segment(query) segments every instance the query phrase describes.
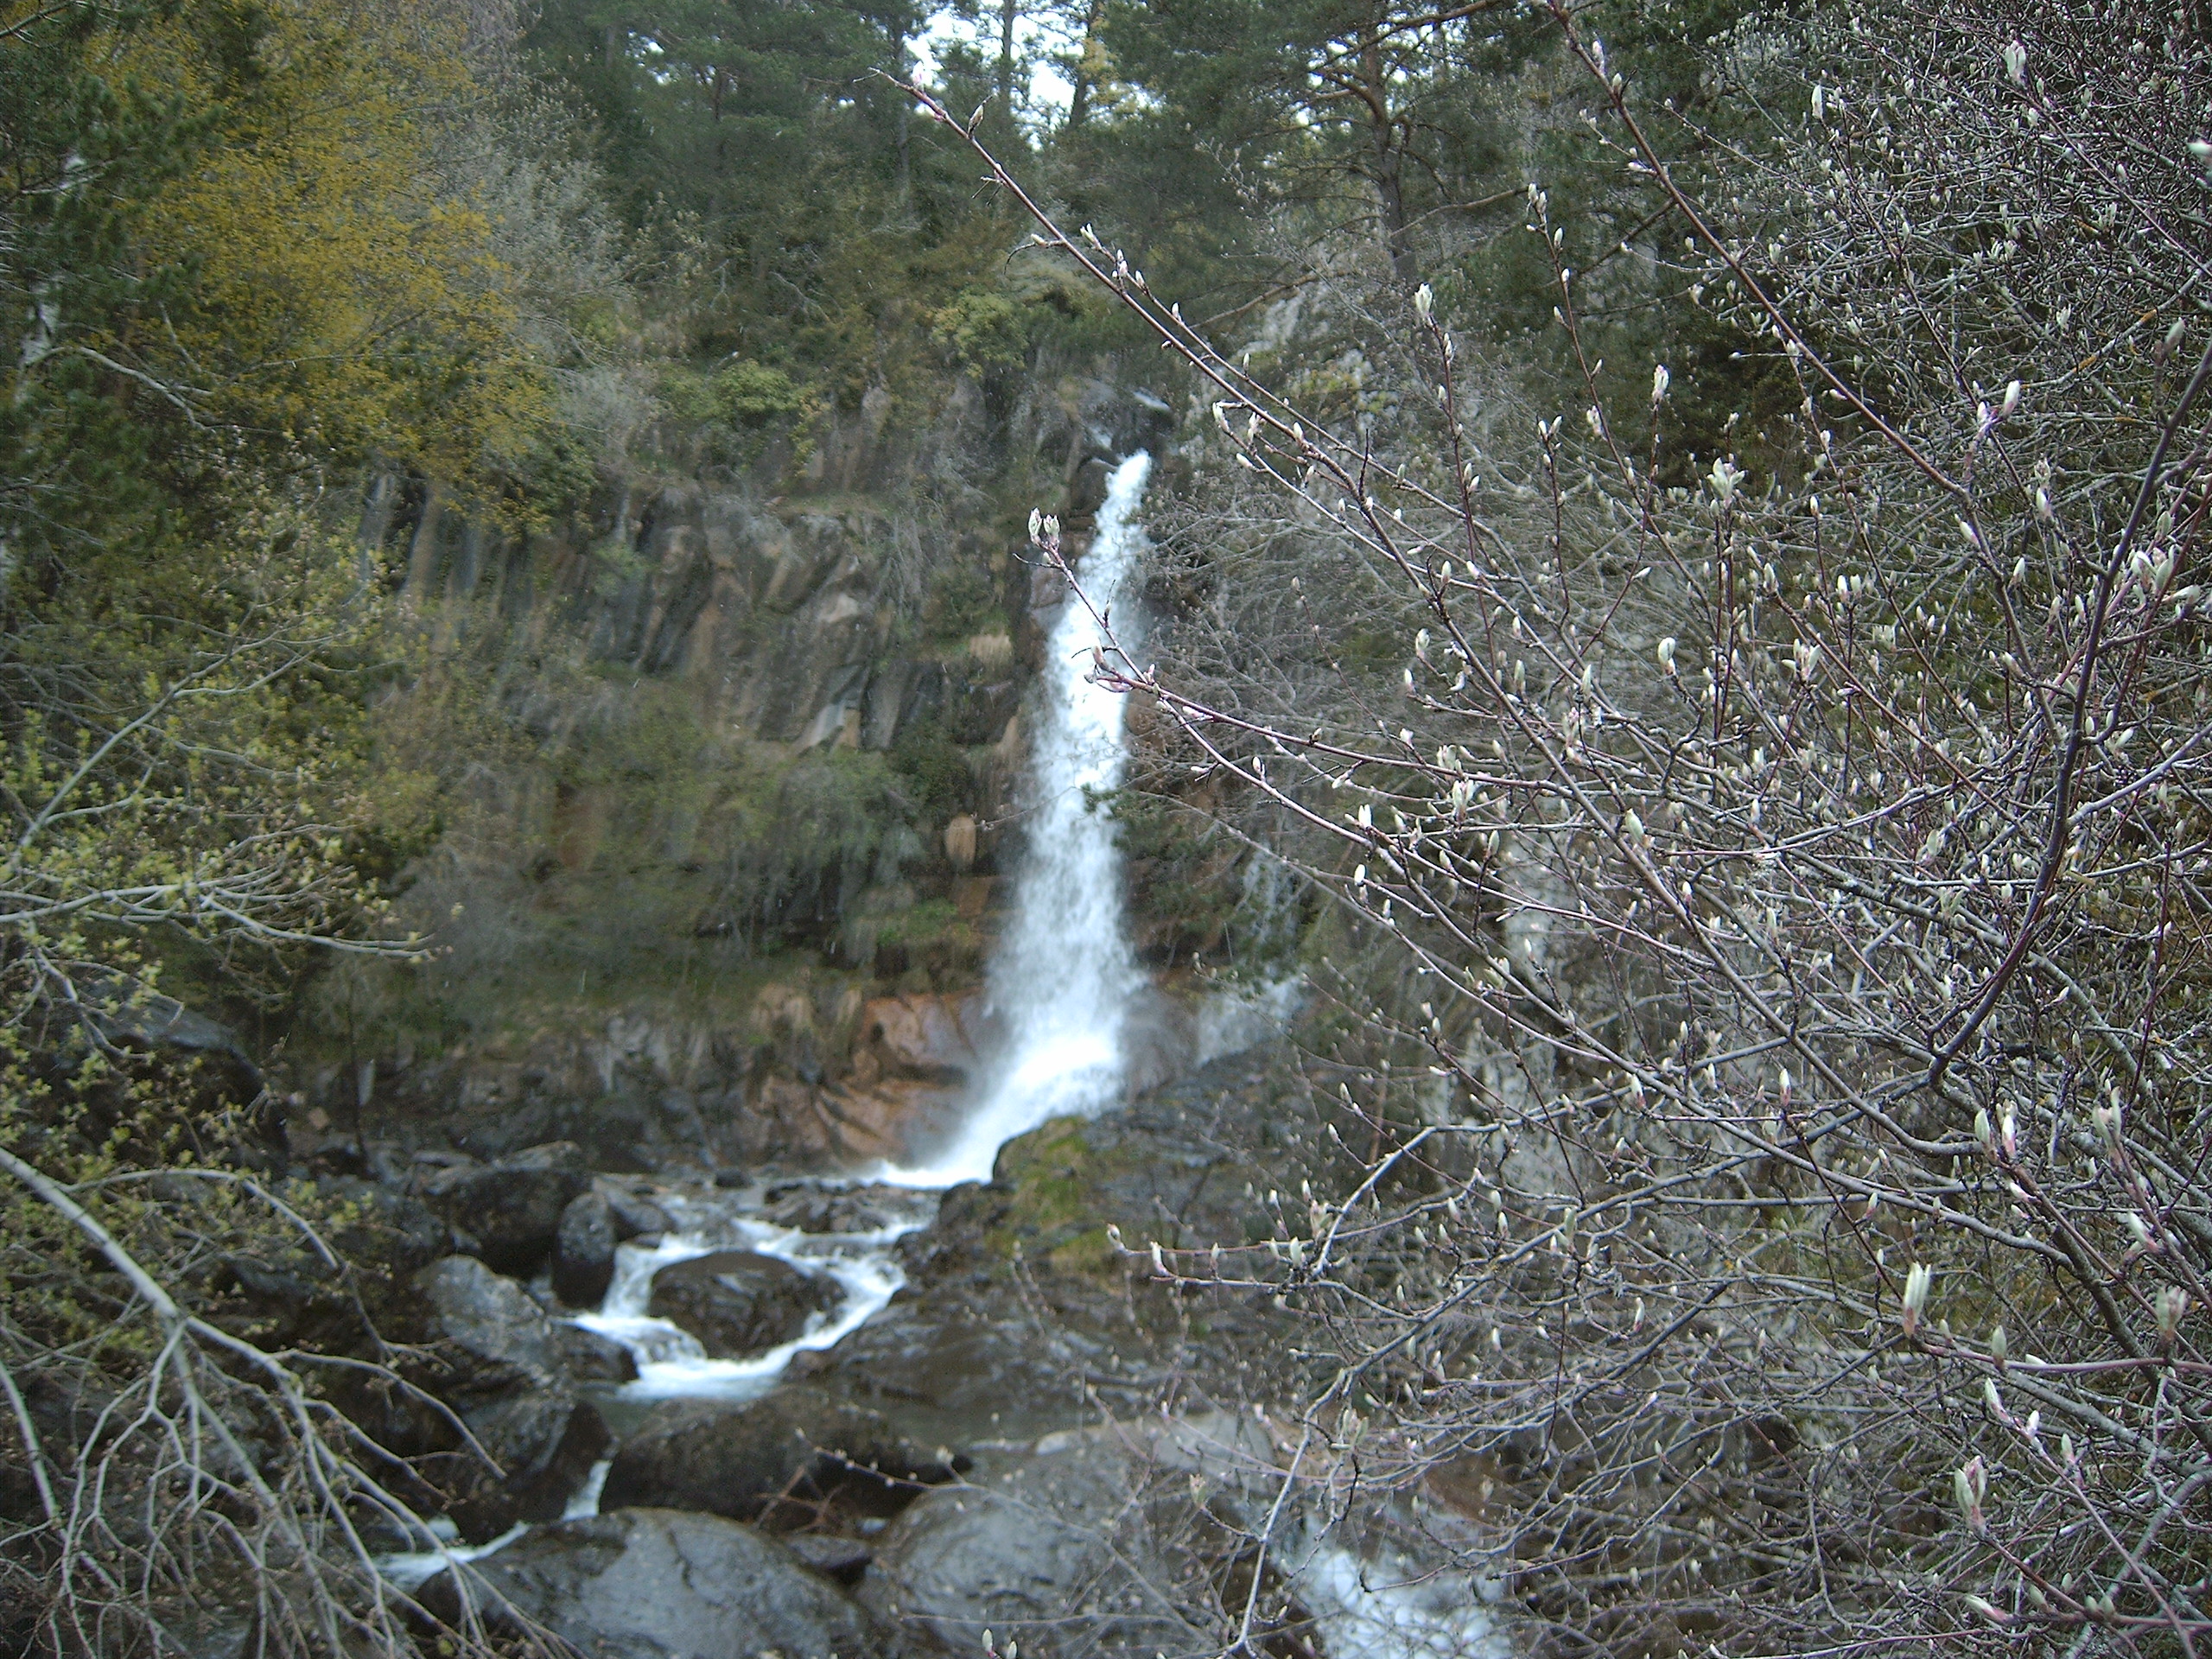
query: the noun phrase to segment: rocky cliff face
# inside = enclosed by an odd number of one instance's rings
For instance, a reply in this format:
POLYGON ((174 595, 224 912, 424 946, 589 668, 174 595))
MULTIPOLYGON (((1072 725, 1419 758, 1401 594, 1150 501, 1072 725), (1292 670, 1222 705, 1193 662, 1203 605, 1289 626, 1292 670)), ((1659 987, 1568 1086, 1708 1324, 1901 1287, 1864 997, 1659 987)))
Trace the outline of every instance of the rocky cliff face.
POLYGON ((1028 560, 1024 524, 1032 506, 1061 512, 1077 549, 1102 496, 1107 461, 1166 432, 1166 405, 1097 375, 1033 379, 1002 410, 963 380, 925 418, 904 420, 877 394, 823 423, 804 460, 783 452, 744 470, 683 464, 683 437, 616 479, 574 520, 503 540, 423 486, 378 490, 363 533, 384 543, 425 639, 429 669, 387 711, 396 765, 438 779, 442 832, 404 877, 405 918, 435 942, 432 959, 404 972, 345 969, 320 986, 289 1063, 303 1136, 501 1151, 550 1140, 575 1140, 604 1168, 841 1162, 902 1154, 924 1139, 984 1039, 973 1004, 1013 838, 1003 830, 1025 763, 1020 706, 1062 584, 1028 560))

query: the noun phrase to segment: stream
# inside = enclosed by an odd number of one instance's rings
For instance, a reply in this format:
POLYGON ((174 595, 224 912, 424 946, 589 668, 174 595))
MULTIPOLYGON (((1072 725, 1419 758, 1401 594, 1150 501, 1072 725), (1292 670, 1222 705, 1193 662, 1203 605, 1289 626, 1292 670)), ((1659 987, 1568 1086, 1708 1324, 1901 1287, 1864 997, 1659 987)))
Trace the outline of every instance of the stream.
MULTIPOLYGON (((987 995, 1006 1039, 951 1139, 911 1167, 885 1165, 849 1177, 778 1182, 778 1197, 805 1185, 834 1193, 867 1187, 864 1230, 809 1232, 770 1220, 768 1189, 659 1186, 652 1198, 675 1224, 667 1232, 619 1246, 613 1278, 599 1309, 572 1322, 621 1344, 635 1358, 637 1377, 611 1390, 607 1415, 617 1432, 652 1402, 680 1398, 753 1399, 773 1390, 797 1354, 832 1348, 886 1306, 903 1284, 899 1241, 931 1225, 945 1188, 989 1178, 1004 1144, 1053 1118, 1099 1111, 1122 1095, 1126 1029, 1134 1001, 1147 985, 1124 924, 1121 861, 1113 821, 1092 802, 1122 779, 1124 698, 1092 683, 1093 652, 1108 649, 1097 616, 1121 614, 1114 632, 1126 647, 1134 603, 1124 603, 1145 544, 1140 512, 1151 457, 1139 451, 1115 468, 1079 576, 1087 603, 1071 594, 1051 633, 1034 740, 1027 855, 1016 878, 1009 916, 989 967, 987 995), (728 1249, 753 1251, 836 1281, 842 1295, 792 1340, 743 1359, 713 1358, 690 1333, 648 1311, 655 1274, 678 1262, 728 1249)), ((1325 1535, 1288 1546, 1285 1568, 1320 1626, 1331 1659, 1499 1659, 1509 1651, 1493 1630, 1485 1588, 1462 1573, 1430 1574, 1361 1558, 1325 1535)), ((384 1559, 387 1576, 410 1588, 452 1562, 482 1560, 524 1534, 524 1525, 480 1545, 460 1546, 442 1522, 421 1550, 384 1559)), ((1224 1050, 1281 1010, 1227 1000, 1201 1019, 1224 1050)), ((568 1503, 566 1519, 595 1516, 609 1465, 601 1461, 568 1503)))

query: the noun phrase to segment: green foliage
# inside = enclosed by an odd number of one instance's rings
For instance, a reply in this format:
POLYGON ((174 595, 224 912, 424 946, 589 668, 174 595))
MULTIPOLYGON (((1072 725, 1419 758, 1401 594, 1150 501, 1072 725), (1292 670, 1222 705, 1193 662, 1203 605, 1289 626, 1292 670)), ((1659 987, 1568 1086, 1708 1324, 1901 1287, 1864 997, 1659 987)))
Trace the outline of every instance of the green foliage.
POLYGON ((660 371, 659 389, 662 400, 677 419, 693 425, 757 426, 801 414, 808 407, 805 397, 786 373, 758 363, 741 360, 725 365, 709 374, 672 364, 660 371))
POLYGON ((934 313, 931 320, 931 333, 960 365, 979 375, 1019 368, 1027 359, 1028 328, 1022 305, 1003 293, 981 289, 965 289, 934 313))
POLYGON ((912 802, 920 820, 938 823, 957 812, 973 810, 978 785, 964 752, 946 739, 934 727, 912 721, 899 734, 887 757, 889 766, 912 802))

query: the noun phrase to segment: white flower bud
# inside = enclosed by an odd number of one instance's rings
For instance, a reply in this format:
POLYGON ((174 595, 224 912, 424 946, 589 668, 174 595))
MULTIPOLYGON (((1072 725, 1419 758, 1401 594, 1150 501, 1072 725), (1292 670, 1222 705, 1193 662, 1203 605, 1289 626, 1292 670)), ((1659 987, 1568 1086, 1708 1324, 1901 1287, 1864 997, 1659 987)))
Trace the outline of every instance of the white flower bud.
POLYGON ((2024 44, 2015 39, 2003 48, 2003 60, 2008 78, 2016 85, 2025 87, 2027 53, 2024 44))
POLYGON ((2016 378, 2007 383, 1998 413, 2000 419, 2008 418, 2018 410, 2022 392, 2022 383, 2016 378))
POLYGON ((1909 1268, 1901 1304, 1900 1322, 1904 1333, 1909 1338, 1915 1333, 1925 1307, 1930 1283, 1930 1271, 1925 1265, 1916 1262, 1909 1268))
POLYGON ((1672 676, 1676 672, 1675 661, 1677 644, 1675 637, 1669 636, 1662 639, 1657 646, 1656 655, 1660 664, 1666 674, 1672 676))
POLYGON ((1414 296, 1414 308, 1423 323, 1429 323, 1433 318, 1433 293, 1429 284, 1423 283, 1417 289, 1414 296))
POLYGON ((2188 1293, 2177 1287, 2167 1287, 2160 1291, 2156 1302, 2157 1319, 2162 1341, 2171 1342, 2174 1338, 2181 1320, 2185 1315, 2190 1302, 2188 1293))
POLYGON ((1668 367, 1662 364, 1655 367, 1653 378, 1652 401, 1655 406, 1663 401, 1668 392, 1671 378, 1668 367))

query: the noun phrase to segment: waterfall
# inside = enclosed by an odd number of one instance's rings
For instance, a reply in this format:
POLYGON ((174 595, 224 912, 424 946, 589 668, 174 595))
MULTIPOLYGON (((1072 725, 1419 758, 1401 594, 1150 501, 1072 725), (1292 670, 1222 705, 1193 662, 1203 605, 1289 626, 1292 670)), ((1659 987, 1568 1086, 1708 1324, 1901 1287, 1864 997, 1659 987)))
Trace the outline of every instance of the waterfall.
POLYGON ((989 1178, 997 1151, 1006 1141, 1055 1116, 1098 1109, 1118 1096, 1123 1071, 1122 1028, 1131 1001, 1145 982, 1126 934, 1116 827, 1091 798, 1118 786, 1123 772, 1123 696, 1092 683, 1093 651, 1106 645, 1094 610, 1107 616, 1125 645, 1130 620, 1124 595, 1144 543, 1139 512, 1151 457, 1141 451, 1116 467, 1078 576, 1089 606, 1070 595, 1047 642, 1043 706, 1035 732, 1027 856, 1017 880, 1010 918, 991 964, 988 993, 1007 1034, 996 1063, 956 1137, 923 1168, 890 1172, 887 1179, 924 1186, 989 1178))

